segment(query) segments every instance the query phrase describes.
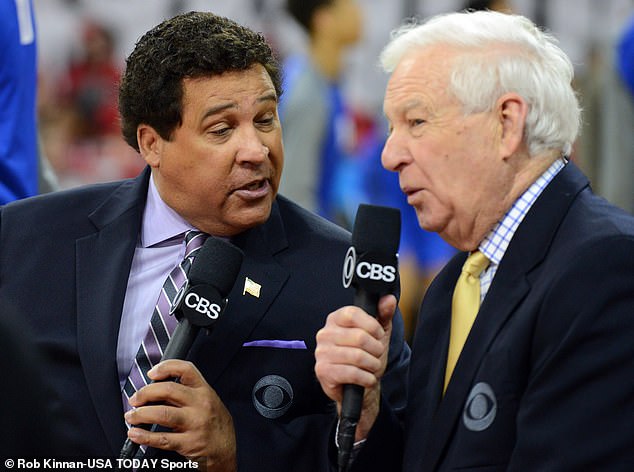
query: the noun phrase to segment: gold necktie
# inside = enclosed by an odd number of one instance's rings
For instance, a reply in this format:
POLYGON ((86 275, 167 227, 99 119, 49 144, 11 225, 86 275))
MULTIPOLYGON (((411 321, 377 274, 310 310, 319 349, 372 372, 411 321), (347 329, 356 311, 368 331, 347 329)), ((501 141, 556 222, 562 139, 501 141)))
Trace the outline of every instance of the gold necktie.
POLYGON ((445 377, 444 390, 446 389, 457 361, 477 314, 480 304, 480 275, 490 263, 487 257, 479 251, 474 251, 467 259, 463 266, 461 274, 455 287, 452 302, 452 314, 449 346, 445 377))

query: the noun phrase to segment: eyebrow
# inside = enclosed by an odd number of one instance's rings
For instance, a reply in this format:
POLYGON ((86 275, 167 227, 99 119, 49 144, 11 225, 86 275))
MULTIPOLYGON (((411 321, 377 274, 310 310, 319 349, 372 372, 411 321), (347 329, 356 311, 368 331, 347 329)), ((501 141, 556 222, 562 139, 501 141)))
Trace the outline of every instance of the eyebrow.
MULTIPOLYGON (((235 108, 237 103, 231 101, 230 103, 222 104, 212 107, 206 110, 202 117, 203 120, 210 116, 218 114, 228 109, 235 108)), ((276 92, 271 92, 256 99, 256 103, 261 103, 265 102, 272 101, 277 103, 278 100, 276 92)))
MULTIPOLYGON (((428 111, 428 108, 425 103, 421 100, 417 98, 408 101, 401 107, 398 108, 398 113, 406 113, 416 108, 422 108, 428 111)), ((385 115, 386 115, 385 110, 384 108, 383 113, 385 115)))
POLYGON ((405 112, 412 110, 412 109, 421 107, 423 108, 427 108, 423 101, 419 99, 412 99, 407 102, 403 108, 405 112))
POLYGON ((267 94, 260 97, 255 102, 260 103, 268 101, 272 101, 277 102, 278 100, 277 94, 275 92, 271 92, 267 94))

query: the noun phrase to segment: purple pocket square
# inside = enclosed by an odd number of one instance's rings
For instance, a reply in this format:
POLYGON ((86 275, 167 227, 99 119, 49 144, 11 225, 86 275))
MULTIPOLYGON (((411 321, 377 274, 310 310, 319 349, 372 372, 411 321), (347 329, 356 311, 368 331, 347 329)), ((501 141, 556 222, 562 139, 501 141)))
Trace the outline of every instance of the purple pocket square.
POLYGON ((302 340, 253 340, 255 341, 250 341, 243 344, 243 347, 266 347, 288 349, 307 349, 305 342, 302 340))

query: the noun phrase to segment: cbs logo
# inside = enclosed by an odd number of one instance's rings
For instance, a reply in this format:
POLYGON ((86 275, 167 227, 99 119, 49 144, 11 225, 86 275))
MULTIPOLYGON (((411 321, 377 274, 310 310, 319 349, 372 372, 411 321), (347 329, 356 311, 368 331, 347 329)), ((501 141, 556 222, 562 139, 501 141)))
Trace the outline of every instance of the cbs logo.
POLYGON ((382 282, 391 283, 396 280, 396 267, 387 264, 385 265, 375 262, 362 261, 357 264, 357 260, 355 248, 352 245, 348 250, 345 257, 343 271, 343 285, 345 289, 350 286, 355 275, 361 279, 382 282))
POLYGON ((213 320, 216 320, 219 316, 222 308, 219 304, 210 302, 209 300, 201 296, 194 292, 189 292, 184 299, 185 306, 192 309, 201 314, 204 315, 213 320))

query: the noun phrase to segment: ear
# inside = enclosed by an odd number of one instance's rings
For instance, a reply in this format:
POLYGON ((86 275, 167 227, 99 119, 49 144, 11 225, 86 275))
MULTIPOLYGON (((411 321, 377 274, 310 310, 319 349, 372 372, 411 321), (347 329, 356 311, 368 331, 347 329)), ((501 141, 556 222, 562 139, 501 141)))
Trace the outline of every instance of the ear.
POLYGON ((499 98, 497 102, 498 119, 501 127, 500 148, 501 157, 505 159, 514 154, 523 145, 524 135, 524 127, 528 110, 528 106, 524 98, 515 93, 506 93, 499 98))
POLYGON ((148 165, 153 168, 158 168, 160 164, 160 160, 163 140, 157 131, 153 127, 144 124, 140 124, 137 129, 137 141, 139 145, 139 149, 140 153, 148 165))

